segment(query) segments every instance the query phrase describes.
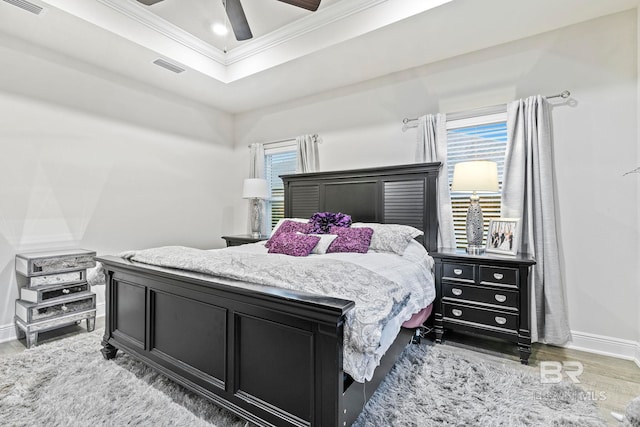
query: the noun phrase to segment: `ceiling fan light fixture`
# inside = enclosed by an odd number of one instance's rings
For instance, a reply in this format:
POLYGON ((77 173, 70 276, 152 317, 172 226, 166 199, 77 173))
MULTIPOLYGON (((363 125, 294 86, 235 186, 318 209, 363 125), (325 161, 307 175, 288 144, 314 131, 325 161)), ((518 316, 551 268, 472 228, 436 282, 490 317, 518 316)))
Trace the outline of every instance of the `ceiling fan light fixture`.
POLYGON ((229 30, 226 24, 217 22, 211 25, 211 30, 212 28, 213 33, 219 36, 226 36, 229 32, 229 30))

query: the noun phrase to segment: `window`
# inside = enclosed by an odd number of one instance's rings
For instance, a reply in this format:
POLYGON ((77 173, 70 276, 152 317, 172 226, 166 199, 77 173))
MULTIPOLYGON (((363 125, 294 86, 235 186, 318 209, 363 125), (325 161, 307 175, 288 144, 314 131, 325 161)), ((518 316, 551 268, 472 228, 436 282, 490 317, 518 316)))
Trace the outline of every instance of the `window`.
MULTIPOLYGON (((500 218, 502 184, 507 137, 506 120, 506 112, 461 119, 447 119, 447 134, 448 154, 447 158, 449 183, 451 184, 455 164, 462 161, 479 160, 491 160, 497 162, 498 172, 499 193, 480 194, 480 204, 483 212, 485 232, 488 227, 489 219, 500 218)), ((451 197, 456 245, 459 249, 466 247, 466 214, 469 203, 470 192, 451 192, 451 197)))
POLYGON ((265 175, 270 191, 270 196, 266 201, 266 212, 268 228, 268 233, 275 226, 280 219, 284 217, 284 186, 280 175, 292 174, 296 172, 296 150, 294 146, 288 145, 284 146, 265 147, 265 175))

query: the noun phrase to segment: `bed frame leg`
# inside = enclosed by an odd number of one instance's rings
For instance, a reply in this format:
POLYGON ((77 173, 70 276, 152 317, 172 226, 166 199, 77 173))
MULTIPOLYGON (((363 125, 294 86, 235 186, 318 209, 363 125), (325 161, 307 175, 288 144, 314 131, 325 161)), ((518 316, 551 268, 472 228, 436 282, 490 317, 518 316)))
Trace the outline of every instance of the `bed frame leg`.
POLYGON ((412 344, 420 344, 422 338, 427 336, 433 329, 429 327, 425 326, 420 326, 415 329, 414 334, 411 341, 412 344))
POLYGON ((411 344, 419 344, 421 343, 422 333, 420 327, 417 327, 414 332, 414 334, 411 341, 411 344))
POLYGON ((118 350, 117 348, 110 344, 105 340, 103 338, 101 352, 105 360, 106 359, 107 360, 115 358, 118 350))

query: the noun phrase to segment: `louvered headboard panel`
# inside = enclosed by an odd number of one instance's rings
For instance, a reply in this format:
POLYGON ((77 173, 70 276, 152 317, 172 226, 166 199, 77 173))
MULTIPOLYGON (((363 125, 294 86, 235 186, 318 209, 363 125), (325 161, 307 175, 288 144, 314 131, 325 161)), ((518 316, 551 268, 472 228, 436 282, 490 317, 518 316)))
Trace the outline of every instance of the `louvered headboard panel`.
POLYGON ((282 176, 285 188, 285 217, 308 218, 316 212, 330 211, 347 213, 352 216, 354 222, 374 222, 410 225, 419 229, 425 233, 421 241, 429 251, 435 251, 437 247, 437 223, 436 182, 441 163, 425 163, 377 168, 288 175, 282 176))

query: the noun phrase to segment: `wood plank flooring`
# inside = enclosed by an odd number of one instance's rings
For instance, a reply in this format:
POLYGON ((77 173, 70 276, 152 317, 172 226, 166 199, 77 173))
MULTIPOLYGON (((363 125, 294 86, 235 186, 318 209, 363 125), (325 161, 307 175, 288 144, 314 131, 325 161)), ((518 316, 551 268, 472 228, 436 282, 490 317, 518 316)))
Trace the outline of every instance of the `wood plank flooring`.
POLYGON ((571 349, 537 343, 533 344, 528 366, 520 364, 518 351, 514 344, 495 339, 447 331, 444 344, 467 349, 479 353, 483 353, 483 357, 506 363, 516 368, 525 369, 536 375, 540 375, 540 361, 564 362, 569 361, 581 362, 584 369, 581 375, 577 378, 580 382, 580 386, 586 391, 584 398, 596 400, 601 415, 607 422, 609 426, 617 426, 621 424, 611 415, 612 411, 624 414, 626 406, 633 398, 640 396, 640 367, 633 361, 627 360, 571 349))
MULTIPOLYGON (((577 361, 583 363, 584 371, 578 378, 583 389, 587 391, 586 398, 596 398, 601 415, 607 421, 609 426, 619 426, 618 421, 611 416, 611 410, 623 414, 629 401, 640 395, 640 368, 634 362, 586 352, 536 343, 533 347, 528 366, 520 365, 519 356, 515 345, 499 340, 447 331, 443 345, 457 347, 480 354, 484 358, 504 363, 517 369, 523 369, 539 376, 540 361, 577 361)), ((84 331, 85 321, 80 325, 74 325, 40 334, 39 343, 60 339, 84 331)), ((25 350, 24 340, 0 343, 0 356, 19 353, 25 350)), ((96 329, 104 328, 104 318, 97 318, 96 329)))

